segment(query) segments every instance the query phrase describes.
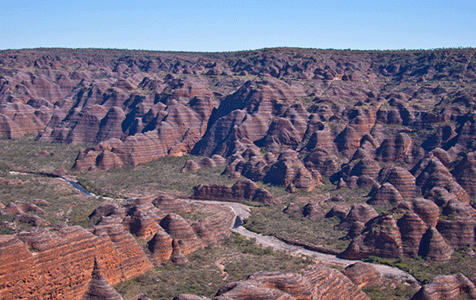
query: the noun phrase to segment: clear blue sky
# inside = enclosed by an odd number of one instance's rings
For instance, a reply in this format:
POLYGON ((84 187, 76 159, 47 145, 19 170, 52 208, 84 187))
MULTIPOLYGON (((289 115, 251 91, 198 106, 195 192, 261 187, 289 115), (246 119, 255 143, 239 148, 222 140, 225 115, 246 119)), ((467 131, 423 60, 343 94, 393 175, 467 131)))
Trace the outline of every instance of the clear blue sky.
POLYGON ((290 47, 352 49, 423 49, 457 47, 476 47, 476 0, 463 1, 375 0, 346 1, 342 0, 313 1, 253 0, 194 1, 190 0, 147 1, 105 0, 38 0, 32 1, 20 0, 0 1, 0 49, 12 49, 42 47, 146 49, 152 50, 209 51, 233 51, 285 46, 290 47))

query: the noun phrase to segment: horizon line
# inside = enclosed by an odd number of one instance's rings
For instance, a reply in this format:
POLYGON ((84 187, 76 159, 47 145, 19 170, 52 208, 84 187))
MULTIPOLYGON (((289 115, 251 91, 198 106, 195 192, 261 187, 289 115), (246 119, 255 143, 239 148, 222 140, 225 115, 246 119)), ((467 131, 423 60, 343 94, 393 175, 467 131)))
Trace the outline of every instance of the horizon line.
POLYGON ((467 46, 428 48, 415 48, 409 49, 405 48, 395 49, 373 49, 339 48, 323 48, 303 47, 281 46, 274 47, 267 47, 252 49, 233 50, 213 51, 176 50, 160 50, 124 48, 110 48, 84 47, 44 47, 22 48, 14 48, 0 49, 0 51, 15 51, 38 50, 106 50, 123 51, 146 52, 157 52, 180 53, 211 53, 215 54, 226 53, 253 52, 255 51, 272 50, 310 50, 333 51, 353 51, 370 52, 374 51, 381 52, 402 52, 425 51, 459 50, 476 50, 476 47, 467 46))

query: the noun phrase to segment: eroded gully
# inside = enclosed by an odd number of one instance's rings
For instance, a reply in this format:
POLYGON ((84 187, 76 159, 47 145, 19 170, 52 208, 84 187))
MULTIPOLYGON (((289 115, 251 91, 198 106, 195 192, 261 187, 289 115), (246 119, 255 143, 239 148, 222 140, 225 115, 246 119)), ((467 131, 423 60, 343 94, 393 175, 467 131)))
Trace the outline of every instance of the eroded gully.
MULTIPOLYGON (((254 238, 258 244, 260 244, 266 247, 271 247, 276 250, 286 252, 295 255, 310 257, 310 258, 328 263, 344 266, 344 267, 359 261, 353 260, 342 259, 333 255, 305 249, 302 247, 288 244, 272 236, 266 236, 248 230, 235 220, 244 220, 250 216, 250 208, 247 206, 239 203, 214 201, 196 200, 190 200, 188 199, 185 201, 190 202, 210 204, 218 205, 227 207, 231 209, 235 216, 232 224, 230 228, 232 231, 249 238, 254 238)), ((417 283, 416 279, 410 274, 397 268, 384 265, 371 263, 372 266, 384 276, 389 277, 395 277, 410 283, 417 283)))
MULTIPOLYGON (((251 212, 249 207, 240 203, 230 202, 225 202, 206 200, 200 200, 182 199, 185 201, 192 203, 198 203, 218 205, 228 207, 233 212, 234 216, 233 222, 231 223, 230 230, 246 237, 255 239, 257 243, 264 246, 273 248, 274 250, 283 251, 294 255, 310 257, 310 258, 328 263, 344 266, 344 267, 359 261, 355 260, 342 259, 332 255, 306 249, 302 247, 288 244, 272 236, 267 236, 250 231, 241 225, 241 220, 245 220, 250 216, 251 212)), ((379 264, 369 263, 384 276, 389 277, 395 277, 410 283, 417 284, 416 279, 410 274, 397 268, 379 264)), ((82 188, 78 189, 77 186, 82 187, 72 178, 62 178, 70 183, 75 188, 81 192, 86 194, 89 196, 96 196, 85 192, 82 188)))

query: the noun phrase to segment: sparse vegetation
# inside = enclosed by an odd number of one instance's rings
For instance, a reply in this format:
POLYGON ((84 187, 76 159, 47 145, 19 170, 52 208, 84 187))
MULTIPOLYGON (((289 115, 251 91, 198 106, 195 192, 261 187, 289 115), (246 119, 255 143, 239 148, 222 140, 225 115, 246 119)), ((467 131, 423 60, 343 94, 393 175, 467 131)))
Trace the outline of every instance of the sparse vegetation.
POLYGON ((22 138, 12 140, 0 139, 0 147, 2 150, 0 157, 0 170, 20 171, 24 170, 32 172, 40 172, 51 173, 59 169, 63 169, 70 170, 73 165, 79 150, 88 145, 67 145, 54 143, 34 141, 34 136, 27 136, 22 138))
POLYGON ((411 274, 422 284, 427 284, 435 277, 439 275, 445 275, 461 273, 469 278, 474 278, 476 275, 476 267, 474 264, 474 253, 472 249, 468 248, 462 248, 455 251, 450 261, 446 263, 437 263, 425 260, 423 258, 419 257, 413 259, 409 258, 392 259, 376 257, 372 256, 364 261, 394 266, 411 274))
POLYGON ((213 183, 231 185, 236 181, 231 180, 224 176, 220 175, 225 167, 205 168, 193 173, 184 173, 180 172, 186 161, 194 157, 188 156, 183 156, 181 157, 165 157, 133 167, 134 166, 128 166, 121 169, 111 169, 107 171, 86 172, 79 175, 87 184, 87 186, 100 187, 102 191, 115 195, 130 195, 144 193, 144 192, 155 193, 159 191, 177 192, 189 197, 193 192, 193 187, 199 184, 209 184, 213 183))
MULTIPOLYGON (((437 156, 451 173, 444 188, 455 191, 461 181, 455 174, 464 154, 476 150, 474 139, 475 81, 475 49, 453 49, 398 51, 365 51, 277 48, 225 53, 204 53, 137 51, 110 49, 33 49, 0 51, 1 110, 7 122, 1 134, 22 134, 17 128, 33 134, 41 130, 41 123, 29 124, 30 119, 40 118, 47 126, 42 138, 71 144, 39 142, 32 135, 14 140, 0 139, 0 207, 13 202, 37 202, 40 209, 28 213, 35 214, 53 225, 63 223, 88 227, 99 220, 99 216, 91 220, 88 216, 99 204, 163 192, 188 198, 197 184, 221 184, 230 186, 237 181, 221 175, 225 167, 203 168, 196 172, 182 173, 181 169, 192 156, 165 157, 144 164, 116 169, 79 172, 71 169, 79 150, 92 145, 78 145, 85 141, 104 141, 111 137, 123 139, 136 133, 161 133, 150 137, 154 148, 166 140, 162 154, 200 153, 204 154, 221 153, 229 159, 232 152, 246 161, 259 150, 264 161, 258 160, 252 175, 237 168, 232 175, 246 174, 254 180, 264 180, 262 171, 271 166, 278 155, 289 148, 296 150, 305 167, 297 173, 289 189, 257 182, 257 186, 270 191, 281 203, 270 207, 246 201, 252 212, 245 225, 249 230, 307 245, 318 245, 336 252, 342 251, 348 246, 347 231, 338 230, 338 218, 316 217, 309 219, 296 213, 286 214, 282 210, 291 203, 300 208, 311 202, 322 216, 336 204, 350 205, 367 201, 369 189, 356 189, 359 171, 352 173, 355 161, 363 157, 374 158, 380 168, 395 165, 410 169, 436 147, 447 150, 448 158, 437 156), (331 176, 310 193, 301 184, 313 181, 305 173, 312 169, 331 176), (74 175, 84 188, 100 197, 87 197, 53 174, 74 175), (408 143, 391 139, 400 132, 410 136, 408 143), (336 189, 336 183, 343 179, 353 189, 336 189), (250 145, 251 153, 238 153, 250 145), (323 156, 310 157, 320 150, 323 156), (229 114, 239 110, 238 118, 229 114), (37 90, 35 80, 43 83, 37 90), (25 83, 25 78, 31 78, 31 85, 25 83), (386 138, 388 149, 383 147, 386 138)), ((198 250, 188 256, 189 265, 179 266, 169 263, 116 286, 126 299, 135 299, 140 292, 154 299, 170 298, 180 292, 211 296, 225 283, 243 279, 253 272, 265 270, 294 272, 309 264, 309 260, 260 247, 238 235, 234 235, 221 246, 198 250)), ((472 280, 476 275, 473 249, 458 249, 449 263, 437 264, 418 258, 389 259, 370 257, 367 261, 391 265, 407 271, 426 284, 437 275, 461 272, 472 280)), ((88 156, 83 168, 112 167, 129 153, 134 159, 155 152, 140 144, 114 146, 103 143, 88 156)), ((413 291, 402 285, 365 289, 372 299, 408 299, 413 291)), ((15 221, 15 230, 8 228, 15 219, 14 213, 0 213, 0 234, 7 234, 32 228, 33 221, 15 221)), ((192 210, 180 214, 192 223, 215 213, 192 203, 192 210)), ((369 168, 364 173, 373 178, 359 178, 368 187, 378 176, 369 168)), ((456 213, 439 216, 440 220, 458 219, 456 213)), ((286 174, 297 171, 302 164, 294 163, 291 171, 283 169, 286 174)), ((139 245, 146 248, 146 240, 135 235, 139 245)), ((439 176, 434 184, 440 186, 447 179, 439 176)), ((390 207, 375 207, 378 213, 385 213, 390 207)), ((404 212, 400 210, 391 212, 397 220, 404 212)), ((381 170, 378 181, 382 183, 385 172, 381 170)), ((433 177, 422 174, 417 181, 433 177)))
POLYGON ((395 287, 389 284, 385 284, 381 286, 377 287, 364 287, 363 290, 372 300, 406 300, 411 298, 418 290, 406 283, 401 283, 395 287))
POLYGON ((251 274, 258 271, 270 271, 297 272, 313 262, 309 259, 292 256, 281 252, 275 252, 269 248, 263 248, 255 244, 253 240, 246 239, 239 235, 234 234, 220 246, 198 250, 188 256, 189 264, 182 266, 178 266, 168 262, 159 268, 117 285, 116 289, 122 294, 125 299, 133 299, 138 294, 142 293, 153 299, 169 299, 181 293, 189 293, 208 297, 212 297, 221 286, 229 282, 243 280, 251 274), (219 269, 218 265, 224 266, 224 273, 219 269))
POLYGON ((298 241, 305 244, 320 245, 336 251, 343 251, 348 245, 350 241, 341 239, 347 234, 343 231, 337 230, 336 227, 339 223, 337 219, 333 218, 319 218, 311 220, 304 217, 292 218, 282 212, 282 206, 277 206, 273 207, 267 207, 253 208, 250 218, 246 220, 244 226, 249 230, 257 232, 266 235, 271 235, 283 239, 298 241))

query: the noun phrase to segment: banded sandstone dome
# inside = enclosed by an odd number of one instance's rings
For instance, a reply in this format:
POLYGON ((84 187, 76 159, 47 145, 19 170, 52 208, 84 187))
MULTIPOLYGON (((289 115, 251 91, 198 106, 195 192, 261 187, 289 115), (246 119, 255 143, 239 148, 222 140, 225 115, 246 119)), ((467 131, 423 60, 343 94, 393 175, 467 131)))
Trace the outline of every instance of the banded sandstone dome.
MULTIPOLYGON (((233 186, 203 185, 195 187, 195 198, 240 202, 253 201, 267 205, 280 203, 273 195, 260 187, 261 183, 282 186, 290 193, 307 193, 329 181, 339 190, 371 189, 368 197, 344 205, 336 198, 327 203, 337 202, 327 216, 342 219, 339 229, 348 231, 349 247, 340 255, 348 258, 385 257, 422 257, 428 261, 444 263, 450 260, 455 250, 475 245, 476 214, 472 204, 476 198, 475 186, 476 62, 474 49, 446 49, 426 51, 349 51, 282 48, 228 53, 200 53, 81 49, 40 49, 0 51, 0 137, 11 139, 34 134, 39 141, 70 144, 89 144, 79 152, 74 167, 76 173, 134 166, 165 156, 200 155, 201 160, 191 160, 183 166, 183 172, 191 174, 205 168, 224 166, 223 175, 240 181, 233 186)), ((149 240, 147 248, 151 253, 150 261, 143 260, 146 265, 166 260, 184 261, 185 255, 205 245, 217 243, 223 238, 208 234, 208 225, 202 221, 190 226, 171 210, 165 215, 154 209, 161 200, 139 204, 131 208, 102 208, 101 222, 92 232, 66 227, 54 232, 41 231, 1 239, 6 246, 19 247, 35 267, 42 264, 40 256, 30 257, 26 244, 41 237, 59 241, 70 231, 89 243, 116 244, 131 234, 149 240)), ((14 200, 2 209, 2 214, 15 216, 14 222, 27 222, 40 226, 47 225, 33 205, 14 200)), ((288 213, 315 219, 325 215, 318 203, 310 201, 304 208, 290 206, 288 213)), ((113 284, 130 277, 112 278, 99 258, 103 277, 113 284)), ((77 290, 66 292, 79 296, 87 287, 86 279, 77 290)), ((93 254, 87 262, 88 278, 93 275, 93 254)), ((116 260, 116 269, 126 268, 120 260, 116 260)), ((47 257, 48 248, 35 249, 47 257)), ((426 296, 435 294, 429 288, 422 292, 426 296)))

